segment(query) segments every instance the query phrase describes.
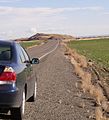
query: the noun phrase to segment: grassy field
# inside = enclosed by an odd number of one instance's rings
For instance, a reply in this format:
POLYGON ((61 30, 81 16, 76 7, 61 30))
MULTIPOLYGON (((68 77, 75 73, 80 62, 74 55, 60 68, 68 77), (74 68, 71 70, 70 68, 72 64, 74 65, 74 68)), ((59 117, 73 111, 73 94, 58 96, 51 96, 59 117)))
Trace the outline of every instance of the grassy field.
POLYGON ((79 53, 84 55, 89 59, 91 59, 97 63, 97 64, 102 65, 108 68, 109 68, 109 39, 101 39, 97 40, 90 40, 72 41, 68 43, 69 47, 76 49, 79 53))
POLYGON ((43 41, 37 41, 39 40, 35 41, 36 40, 32 41, 24 41, 19 43, 25 48, 29 48, 29 47, 41 44, 43 41))

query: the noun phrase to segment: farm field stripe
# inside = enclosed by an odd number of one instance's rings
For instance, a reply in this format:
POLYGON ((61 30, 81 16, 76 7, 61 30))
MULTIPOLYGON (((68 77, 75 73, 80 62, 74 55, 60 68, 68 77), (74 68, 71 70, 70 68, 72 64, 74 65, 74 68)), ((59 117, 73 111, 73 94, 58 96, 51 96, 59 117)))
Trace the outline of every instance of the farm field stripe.
POLYGON ((56 50, 59 44, 59 40, 55 48, 49 52, 48 52, 40 57, 39 56, 39 60, 43 59, 43 58, 56 50))

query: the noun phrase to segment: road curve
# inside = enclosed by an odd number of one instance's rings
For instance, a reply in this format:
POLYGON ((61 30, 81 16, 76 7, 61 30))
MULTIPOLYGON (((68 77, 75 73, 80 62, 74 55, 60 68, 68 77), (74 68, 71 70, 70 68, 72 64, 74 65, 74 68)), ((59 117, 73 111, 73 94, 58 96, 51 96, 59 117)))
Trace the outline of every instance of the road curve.
POLYGON ((93 108, 94 110, 93 104, 93 100, 82 93, 76 86, 76 84, 79 79, 76 75, 75 75, 73 66, 71 64, 68 59, 65 58, 64 54, 64 50, 63 46, 59 45, 56 49, 55 48, 58 42, 59 41, 49 41, 49 42, 42 46, 35 47, 31 49, 29 49, 29 54, 31 54, 31 57, 36 57, 36 56, 40 58, 40 57, 49 52, 55 49, 55 50, 44 58, 40 64, 36 65, 35 68, 37 75, 38 88, 37 93, 37 98, 36 102, 32 103, 26 103, 26 108, 25 113, 24 120, 88 120, 90 119, 91 120, 91 117, 90 117, 93 113, 93 108))
POLYGON ((59 43, 59 41, 57 40, 49 40, 47 43, 36 47, 31 47, 33 48, 28 49, 28 53, 29 53, 31 57, 38 57, 40 59, 44 58, 45 56, 52 52, 58 47, 59 43))

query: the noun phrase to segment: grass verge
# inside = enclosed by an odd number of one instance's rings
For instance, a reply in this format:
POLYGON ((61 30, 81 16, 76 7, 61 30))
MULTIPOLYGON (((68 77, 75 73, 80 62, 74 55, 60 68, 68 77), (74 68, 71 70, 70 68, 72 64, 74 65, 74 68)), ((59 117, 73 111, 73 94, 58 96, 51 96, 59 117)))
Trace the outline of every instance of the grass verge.
POLYGON ((45 41, 40 41, 36 40, 38 41, 35 40, 33 41, 26 41, 20 42, 21 46, 22 46, 27 49, 27 48, 37 45, 39 45, 43 42, 45 41))
POLYGON ((98 39, 96 40, 90 40, 72 41, 68 43, 68 45, 69 47, 77 50, 77 52, 78 52, 83 55, 87 57, 88 59, 92 59, 94 61, 99 65, 106 66, 104 67, 109 68, 109 39, 98 39))

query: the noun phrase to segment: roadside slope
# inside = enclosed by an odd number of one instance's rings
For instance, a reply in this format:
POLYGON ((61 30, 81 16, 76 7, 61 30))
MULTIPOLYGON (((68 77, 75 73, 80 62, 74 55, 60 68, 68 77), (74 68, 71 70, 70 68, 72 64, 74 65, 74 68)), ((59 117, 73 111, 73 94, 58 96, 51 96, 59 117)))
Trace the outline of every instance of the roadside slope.
POLYGON ((64 55, 64 51, 62 46, 59 46, 57 50, 43 59, 40 64, 36 66, 37 75, 38 79, 38 83, 37 100, 35 103, 27 103, 26 106, 25 120, 89 120, 89 118, 93 112, 93 106, 92 100, 89 101, 87 97, 83 95, 83 94, 76 86, 77 81, 79 80, 74 73, 74 71, 73 67, 69 61, 69 60, 66 59, 64 55))

